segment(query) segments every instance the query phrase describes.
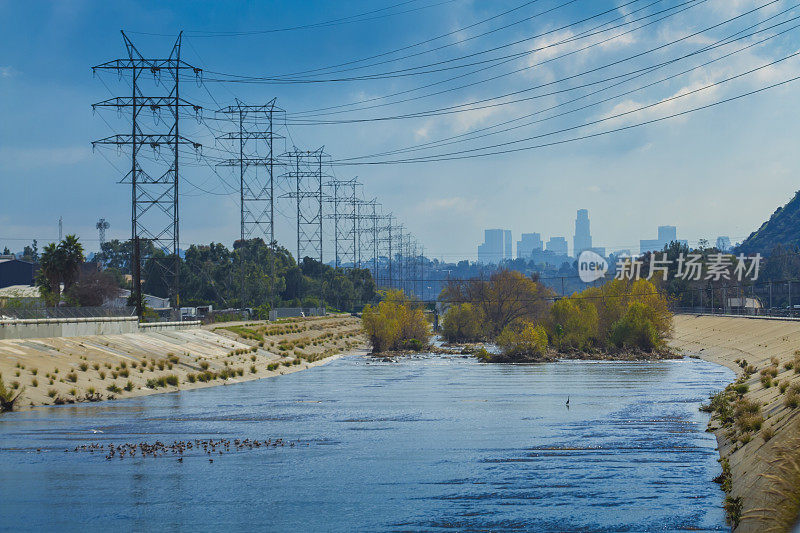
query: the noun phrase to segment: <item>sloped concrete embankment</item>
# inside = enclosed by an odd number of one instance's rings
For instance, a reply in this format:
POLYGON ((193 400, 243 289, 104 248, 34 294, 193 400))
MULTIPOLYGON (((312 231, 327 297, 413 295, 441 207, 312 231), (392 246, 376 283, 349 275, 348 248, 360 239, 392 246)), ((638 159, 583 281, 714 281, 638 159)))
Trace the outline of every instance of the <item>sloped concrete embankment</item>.
POLYGON ((185 323, 144 325, 133 332, 6 339, 0 340, 0 375, 9 389, 24 390, 18 408, 126 397, 227 384, 289 373, 326 363, 339 355, 357 350, 364 344, 359 321, 348 316, 319 319, 299 319, 276 325, 255 322, 251 327, 264 331, 260 341, 239 334, 251 335, 249 328, 221 325, 201 327, 185 323))
POLYGON ((797 516, 797 499, 800 494, 797 464, 799 460, 800 414, 795 394, 800 388, 800 367, 796 353, 800 348, 800 321, 794 320, 720 316, 677 315, 675 319, 672 346, 686 355, 697 357, 727 366, 737 372, 736 390, 729 388, 727 424, 717 412, 709 425, 717 437, 721 459, 729 465, 730 479, 727 506, 741 518, 736 532, 785 531, 797 516), (749 412, 755 409, 754 405, 759 406, 760 415, 749 412))

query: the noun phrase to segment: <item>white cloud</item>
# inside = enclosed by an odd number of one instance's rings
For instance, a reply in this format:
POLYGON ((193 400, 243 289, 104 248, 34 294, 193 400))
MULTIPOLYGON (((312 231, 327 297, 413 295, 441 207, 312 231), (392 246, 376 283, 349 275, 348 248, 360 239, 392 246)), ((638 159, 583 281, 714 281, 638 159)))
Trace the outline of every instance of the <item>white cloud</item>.
POLYGON ((452 120, 452 127, 456 133, 463 133, 471 130, 473 127, 482 125, 491 117, 495 115, 498 111, 499 107, 485 107, 487 108, 470 110, 455 114, 452 120))
POLYGON ((431 121, 427 121, 424 125, 414 130, 414 134, 417 140, 427 140, 429 136, 431 125, 431 121))
POLYGON ((17 75, 17 72, 13 67, 9 66, 0 66, 0 78, 5 79, 11 78, 17 75))
POLYGON ((418 210, 423 212, 438 211, 444 211, 462 213, 467 213, 474 210, 477 206, 477 201, 474 199, 468 199, 461 196, 448 197, 435 199, 427 199, 418 206, 418 210))
MULTIPOLYGON (((747 12, 765 4, 765 0, 710 0, 709 5, 710 9, 728 16, 735 16, 747 12)), ((766 6, 757 12, 765 16, 775 12, 781 8, 780 3, 776 3, 766 6)))

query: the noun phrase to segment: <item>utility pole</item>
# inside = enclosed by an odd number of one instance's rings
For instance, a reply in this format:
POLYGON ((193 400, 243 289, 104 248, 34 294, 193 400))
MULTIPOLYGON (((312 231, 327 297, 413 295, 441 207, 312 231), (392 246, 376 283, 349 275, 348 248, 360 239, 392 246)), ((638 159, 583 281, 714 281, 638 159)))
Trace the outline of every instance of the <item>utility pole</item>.
POLYGON ((771 280, 769 282, 769 297, 770 315, 772 314, 773 304, 773 284, 771 280))
MULTIPOLYGON (((190 108, 198 117, 202 108, 181 98, 179 93, 180 79, 183 72, 190 71, 199 79, 202 70, 192 66, 181 59, 182 32, 178 37, 167 59, 145 58, 122 31, 128 57, 114 60, 94 66, 92 71, 115 71, 119 76, 130 75, 131 96, 116 97, 94 104, 93 109, 101 108, 130 109, 131 133, 114 135, 93 142, 94 145, 130 146, 131 167, 121 183, 131 184, 131 239, 134 245, 134 261, 141 261, 141 239, 146 239, 158 250, 164 251, 168 256, 155 261, 176 307, 180 308, 179 254, 179 148, 187 145, 199 151, 201 145, 181 136, 179 128, 181 112, 190 108), (146 130, 139 114, 148 109, 155 115, 157 124, 163 121, 170 128, 165 131, 146 130), (152 87, 164 86, 165 95, 151 96, 152 88, 143 88, 145 74, 153 75, 152 87), (139 153, 144 146, 153 149, 155 164, 142 165, 146 158, 139 153), (163 109, 169 113, 165 122, 160 114, 163 109), (162 146, 168 149, 166 156, 161 154, 162 146), (162 79, 162 74, 166 74, 167 80, 162 79)), ((137 301, 141 301, 141 287, 135 287, 137 301)))
POLYGON ((284 155, 288 160, 288 168, 287 177, 294 182, 295 190, 282 196, 284 198, 292 198, 296 200, 297 261, 299 265, 304 257, 310 257, 323 263, 323 181, 322 162, 327 155, 322 147, 314 151, 304 151, 296 149, 284 155))
POLYGON ((219 113, 226 115, 238 126, 237 130, 220 135, 217 139, 224 141, 234 141, 238 150, 238 157, 219 162, 220 166, 238 167, 240 182, 240 256, 241 269, 240 294, 240 306, 245 307, 247 303, 245 277, 245 252, 248 247, 248 240, 262 235, 269 245, 270 304, 274 303, 274 245, 275 241, 274 218, 274 174, 275 160, 273 148, 275 139, 280 137, 274 134, 274 115, 284 111, 275 105, 276 98, 263 105, 247 105, 237 99, 235 104, 218 110, 219 113))
POLYGON ((60 243, 63 239, 63 217, 60 216, 59 219, 58 225, 59 237, 59 241, 60 243))

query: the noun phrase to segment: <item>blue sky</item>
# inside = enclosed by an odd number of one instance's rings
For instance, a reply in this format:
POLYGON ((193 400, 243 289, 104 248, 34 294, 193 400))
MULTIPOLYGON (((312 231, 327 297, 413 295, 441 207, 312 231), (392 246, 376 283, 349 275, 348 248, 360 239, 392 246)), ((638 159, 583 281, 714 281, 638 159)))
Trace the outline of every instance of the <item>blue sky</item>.
MULTIPOLYGON (((417 0, 392 8, 399 0, 327 2, 276 1, 266 2, 23 2, 0 0, 0 245, 19 250, 34 237, 43 243, 56 238, 58 217, 63 215, 65 232, 77 232, 91 250, 97 247, 96 220, 104 216, 111 224, 109 237, 130 237, 130 191, 113 165, 125 169, 128 160, 111 149, 93 153, 90 142, 127 127, 115 112, 92 113, 91 103, 129 92, 126 80, 109 73, 92 77, 91 66, 126 54, 119 30, 124 29, 144 55, 167 55, 178 31, 184 30, 183 58, 206 71, 204 84, 184 83, 181 95, 204 106, 206 115, 238 98, 252 104, 276 98, 290 122, 306 111, 347 104, 347 112, 324 117, 367 122, 288 126, 287 145, 313 149, 323 145, 337 165, 328 171, 340 178, 360 177, 367 197, 375 197, 415 234, 430 255, 450 260, 475 257, 484 227, 511 228, 515 241, 523 231, 572 237, 576 209, 589 208, 595 245, 636 250, 640 238, 655 238, 657 225, 677 225, 679 237, 691 241, 728 234, 734 242, 747 236, 798 188, 797 125, 800 121, 796 82, 674 119, 575 142, 465 160, 360 166, 341 165, 342 160, 409 147, 512 121, 513 130, 412 155, 441 154, 512 142, 518 147, 606 131, 712 103, 800 75, 800 64, 795 57, 765 68, 800 49, 796 3, 784 0, 707 0, 687 4, 685 0, 577 0, 558 8, 565 0, 511 1, 417 0), (458 66, 470 60, 451 61, 470 54, 491 68, 471 75, 472 66, 403 77, 297 84, 211 82, 213 71, 246 76, 272 77, 359 60, 446 34, 440 39, 374 60, 380 64, 340 75, 385 73, 435 63, 458 66), (624 82, 631 72, 691 54, 759 22, 760 33, 674 62, 624 82), (374 120, 467 104, 489 98, 495 106, 398 120, 374 120), (386 7, 364 21, 277 32, 271 30, 334 20, 386 7), (495 98, 515 90, 533 98, 518 102, 495 98), (699 31, 760 7, 757 11, 708 31, 699 31), (515 11, 473 27, 466 27, 508 10, 515 11), (513 53, 517 56, 497 65, 497 57, 513 53), (575 22, 608 11, 584 24, 575 22), (536 142, 519 140, 547 134, 536 142), (770 36, 765 43, 738 50, 770 36)), ((181 201, 181 243, 220 241, 229 245, 238 235, 238 209, 234 175, 187 158, 181 201)), ((208 126, 185 120, 184 133, 204 144, 205 155, 221 155, 208 126)), ((279 207, 278 239, 293 251, 291 205, 285 200, 279 207)))

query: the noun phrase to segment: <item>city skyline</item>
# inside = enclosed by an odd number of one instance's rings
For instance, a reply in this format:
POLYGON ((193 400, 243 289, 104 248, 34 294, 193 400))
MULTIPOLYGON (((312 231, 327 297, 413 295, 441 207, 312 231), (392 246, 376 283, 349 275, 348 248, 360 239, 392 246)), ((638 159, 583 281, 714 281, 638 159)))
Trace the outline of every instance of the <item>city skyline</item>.
MULTIPOLYGON (((574 225, 573 246, 570 250, 566 237, 559 235, 550 236, 546 244, 539 232, 521 232, 521 239, 516 241, 516 249, 509 251, 508 247, 499 251, 501 234, 507 247, 513 240, 513 231, 508 229, 484 229, 484 243, 478 246, 478 263, 483 264, 496 263, 500 260, 513 258, 523 258, 528 259, 536 256, 537 252, 549 251, 575 259, 583 250, 590 250, 604 257, 615 255, 630 255, 637 249, 639 254, 663 250, 664 246, 672 242, 689 246, 687 239, 677 239, 677 227, 673 225, 661 225, 656 228, 657 239, 641 239, 636 247, 619 247, 593 246, 594 242, 591 233, 591 222, 588 208, 577 209, 574 225)), ((728 236, 719 236, 712 239, 706 239, 707 243, 726 251, 733 246, 728 236)))

